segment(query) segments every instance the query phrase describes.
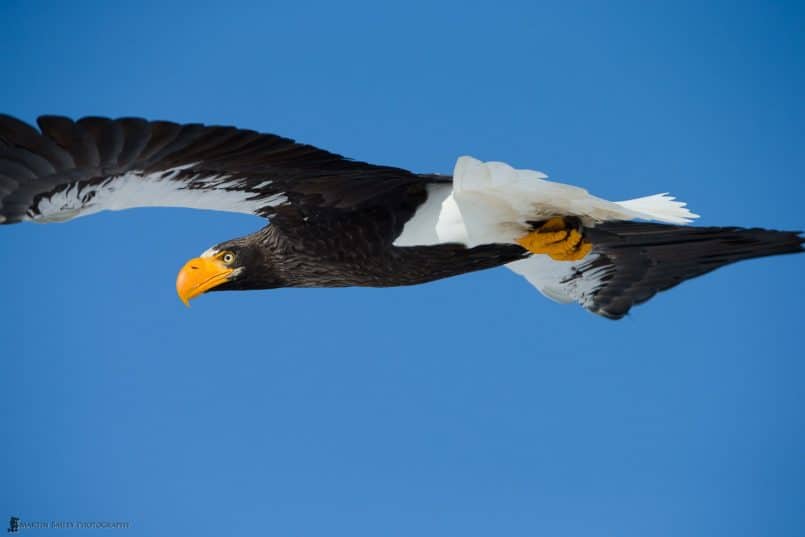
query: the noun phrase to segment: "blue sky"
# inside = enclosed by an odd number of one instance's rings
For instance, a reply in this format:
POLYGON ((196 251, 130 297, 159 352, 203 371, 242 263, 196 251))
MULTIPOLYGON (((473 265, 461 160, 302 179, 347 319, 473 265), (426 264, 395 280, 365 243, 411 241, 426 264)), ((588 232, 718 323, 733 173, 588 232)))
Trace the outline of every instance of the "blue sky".
MULTIPOLYGON (((0 517, 16 515, 25 520, 124 520, 133 524, 125 535, 326 535, 685 536, 801 535, 805 529, 805 356, 802 346, 805 255, 764 259, 728 267, 659 296, 619 323, 600 319, 575 306, 556 306, 504 268, 403 289, 283 290, 209 295, 186 309, 174 295, 174 275, 185 261, 215 243, 256 230, 261 221, 248 216, 174 209, 152 209, 103 214, 61 225, 0 227, 0 414, 0 517)), ((330 3, 191 4, 43 3, 4 0, 0 6, 1 110, 32 122, 39 113, 124 116, 229 124, 290 136, 355 158, 426 172, 449 172, 459 154, 534 168, 614 200, 668 191, 687 201, 704 224, 804 228, 805 16, 797 2, 658 2, 330 3)))

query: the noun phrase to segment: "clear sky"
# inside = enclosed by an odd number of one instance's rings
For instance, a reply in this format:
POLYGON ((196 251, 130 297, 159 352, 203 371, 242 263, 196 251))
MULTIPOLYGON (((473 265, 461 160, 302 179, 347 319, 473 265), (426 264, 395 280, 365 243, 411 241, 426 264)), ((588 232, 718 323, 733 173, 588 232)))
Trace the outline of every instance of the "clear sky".
MULTIPOLYGON (((556 306, 504 268, 411 288, 265 291, 206 295, 186 309, 174 294, 175 273, 186 260, 222 240, 249 233, 262 224, 251 216, 173 209, 144 209, 98 215, 64 224, 0 226, 0 530, 12 514, 27 520, 121 520, 133 525, 121 535, 434 536, 796 536, 805 534, 805 353, 803 349, 804 255, 757 260, 725 268, 657 297, 618 323, 599 318, 575 306, 556 306)), ((616 200, 670 190, 703 216, 700 224, 805 228, 805 41, 803 8, 799 2, 493 2, 487 3, 279 2, 172 5, 5 0, 0 3, 0 109, 31 122, 40 114, 131 116, 235 125, 293 137, 362 160, 427 172, 449 172, 460 154, 536 169, 616 200)))

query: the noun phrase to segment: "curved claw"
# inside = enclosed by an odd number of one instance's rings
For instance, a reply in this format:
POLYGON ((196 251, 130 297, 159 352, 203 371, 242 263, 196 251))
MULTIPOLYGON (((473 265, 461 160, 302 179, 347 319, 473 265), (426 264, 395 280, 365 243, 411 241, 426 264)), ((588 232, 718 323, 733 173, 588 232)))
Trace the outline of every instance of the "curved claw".
POLYGON ((528 234, 515 241, 531 253, 548 255, 553 259, 559 261, 576 261, 582 259, 592 251, 592 244, 584 237, 582 229, 571 225, 563 217, 553 217, 528 234))

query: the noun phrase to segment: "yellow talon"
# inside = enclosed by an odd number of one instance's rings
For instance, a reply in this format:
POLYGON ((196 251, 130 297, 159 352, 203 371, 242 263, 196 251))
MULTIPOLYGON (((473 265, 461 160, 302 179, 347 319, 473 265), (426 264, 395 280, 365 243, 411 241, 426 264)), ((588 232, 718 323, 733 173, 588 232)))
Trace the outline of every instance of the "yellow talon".
POLYGON ((563 218, 561 217, 555 217, 546 221, 541 225, 540 230, 547 231, 555 231, 566 230, 567 226, 563 218))
POLYGON ((563 231, 548 232, 544 232, 540 233, 539 241, 543 244, 553 244, 565 241, 568 235, 567 231, 561 230, 563 231))
POLYGON ((560 254, 550 255, 552 259, 559 261, 577 261, 582 259, 592 251, 592 243, 585 241, 580 244, 578 248, 567 252, 564 254, 560 254))
POLYGON ((565 220, 559 216, 548 220, 537 229, 515 241, 531 253, 548 255, 553 259, 559 261, 574 261, 582 259, 592 251, 592 244, 584 238, 582 233, 578 229, 570 228, 565 220))

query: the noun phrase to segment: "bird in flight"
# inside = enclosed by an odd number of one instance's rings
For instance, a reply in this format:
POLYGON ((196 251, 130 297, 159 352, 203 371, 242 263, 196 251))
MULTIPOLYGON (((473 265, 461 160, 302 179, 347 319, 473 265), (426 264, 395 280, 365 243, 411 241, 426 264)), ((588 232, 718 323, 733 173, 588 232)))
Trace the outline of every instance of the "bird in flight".
POLYGON ((591 312, 613 319, 622 318, 632 307, 684 281, 739 260, 803 251, 803 237, 797 232, 731 227, 695 227, 686 225, 698 217, 665 193, 615 203, 594 196, 581 188, 550 181, 541 172, 515 169, 503 163, 459 157, 452 175, 424 174, 351 160, 283 137, 230 127, 125 118, 86 117, 76 121, 61 116, 41 116, 37 128, 10 116, 0 114, 0 224, 61 222, 102 211, 154 206, 205 209, 255 214, 270 222, 252 234, 215 245, 185 264, 177 276, 177 293, 184 303, 206 292, 291 287, 400 286, 417 284, 502 265, 523 276, 544 295, 560 303, 577 302, 591 312))

